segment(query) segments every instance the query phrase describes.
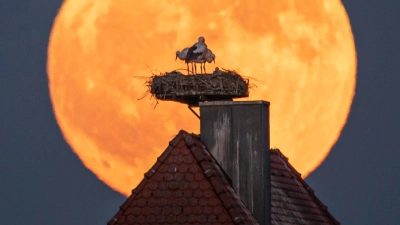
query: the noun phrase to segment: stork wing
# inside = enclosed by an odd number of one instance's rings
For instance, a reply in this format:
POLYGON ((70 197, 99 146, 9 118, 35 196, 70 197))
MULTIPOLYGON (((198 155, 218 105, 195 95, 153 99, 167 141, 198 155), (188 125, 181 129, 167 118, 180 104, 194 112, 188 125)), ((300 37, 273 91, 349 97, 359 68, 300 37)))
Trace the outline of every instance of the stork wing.
POLYGON ((194 51, 195 51, 199 48, 195 45, 197 44, 193 45, 192 48, 191 46, 187 53, 187 56, 185 62, 188 63, 193 61, 196 60, 199 54, 200 53, 194 53, 194 51))
POLYGON ((193 46, 197 47, 193 50, 193 53, 202 53, 207 49, 207 45, 204 43, 198 43, 193 46))

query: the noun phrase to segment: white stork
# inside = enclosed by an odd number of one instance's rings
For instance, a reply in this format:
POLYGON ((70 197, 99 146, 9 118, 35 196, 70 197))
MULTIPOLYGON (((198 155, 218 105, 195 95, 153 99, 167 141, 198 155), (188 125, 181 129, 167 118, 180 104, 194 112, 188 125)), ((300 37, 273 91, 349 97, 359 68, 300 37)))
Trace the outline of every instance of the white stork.
MULTIPOLYGON (((184 59, 185 61, 185 62, 187 65, 188 75, 189 73, 189 64, 190 63, 186 62, 187 55, 189 50, 189 48, 185 48, 181 51, 177 51, 176 54, 176 58, 175 60, 179 59, 178 58, 183 61, 184 59)), ((192 66, 192 71, 193 69, 193 64, 192 66)))
MULTIPOLYGON (((193 45, 188 51, 187 56, 185 61, 186 63, 195 62, 201 57, 206 50, 207 49, 207 45, 205 43, 205 38, 201 36, 198 38, 198 42, 193 45)), ((197 69, 195 63, 195 70, 197 69)))
POLYGON ((196 63, 200 63, 201 72, 202 74, 204 69, 204 73, 206 73, 205 66, 206 62, 210 63, 213 62, 215 63, 215 54, 213 54, 211 50, 207 48, 202 55, 197 58, 194 62, 196 63))

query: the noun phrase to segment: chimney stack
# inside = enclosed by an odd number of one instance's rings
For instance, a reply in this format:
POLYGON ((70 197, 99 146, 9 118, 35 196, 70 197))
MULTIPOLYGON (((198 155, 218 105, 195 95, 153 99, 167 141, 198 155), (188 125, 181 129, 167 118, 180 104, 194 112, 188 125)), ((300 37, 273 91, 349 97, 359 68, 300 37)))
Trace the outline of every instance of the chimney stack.
POLYGON ((252 213, 261 225, 270 223, 271 219, 271 195, 269 145, 269 102, 261 101, 214 101, 210 102, 200 102, 200 132, 201 140, 206 146, 232 181, 232 186, 243 202, 252 213))

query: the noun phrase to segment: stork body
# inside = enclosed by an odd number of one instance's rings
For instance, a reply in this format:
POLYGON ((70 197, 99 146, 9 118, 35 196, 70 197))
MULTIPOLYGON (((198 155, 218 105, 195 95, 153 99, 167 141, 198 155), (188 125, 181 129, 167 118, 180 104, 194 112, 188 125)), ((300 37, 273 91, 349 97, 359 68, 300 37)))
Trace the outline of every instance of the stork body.
MULTIPOLYGON (((181 51, 177 51, 176 54, 176 58, 175 60, 179 59, 178 58, 183 61, 185 61, 186 65, 187 63, 187 70, 189 75, 189 62, 186 61, 187 56, 189 49, 190 48, 185 48, 181 51)), ((193 69, 193 64, 192 66, 192 71, 193 69)))
POLYGON ((185 48, 181 51, 177 51, 176 54, 176 59, 179 58, 181 60, 186 60, 187 54, 189 50, 189 48, 185 48))
MULTIPOLYGON (((198 57, 194 62, 200 64, 201 73, 206 73, 205 66, 206 62, 210 63, 213 62, 215 63, 215 54, 213 54, 211 50, 207 48, 203 53, 203 54, 198 57)), ((197 69, 196 67, 196 63, 195 65, 195 69, 197 69)))
MULTIPOLYGON (((207 44, 206 46, 204 37, 200 36, 198 39, 198 42, 193 45, 193 46, 189 48, 185 62, 187 63, 192 62, 196 63, 198 60, 202 58, 202 56, 207 49, 207 44)), ((195 70, 196 68, 196 64, 195 65, 195 70)))

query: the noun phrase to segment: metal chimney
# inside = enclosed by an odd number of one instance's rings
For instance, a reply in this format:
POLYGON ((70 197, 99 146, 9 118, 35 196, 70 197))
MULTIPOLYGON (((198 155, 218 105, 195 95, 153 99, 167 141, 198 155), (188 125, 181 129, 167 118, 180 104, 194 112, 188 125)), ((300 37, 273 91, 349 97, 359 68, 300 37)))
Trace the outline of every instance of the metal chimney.
POLYGON ((261 101, 243 101, 239 102, 227 101, 214 101, 212 102, 202 102, 199 104, 200 108, 200 132, 201 140, 206 146, 232 181, 232 186, 243 202, 253 214, 260 224, 270 224, 271 218, 271 192, 269 154, 270 145, 269 138, 269 102, 261 101))

